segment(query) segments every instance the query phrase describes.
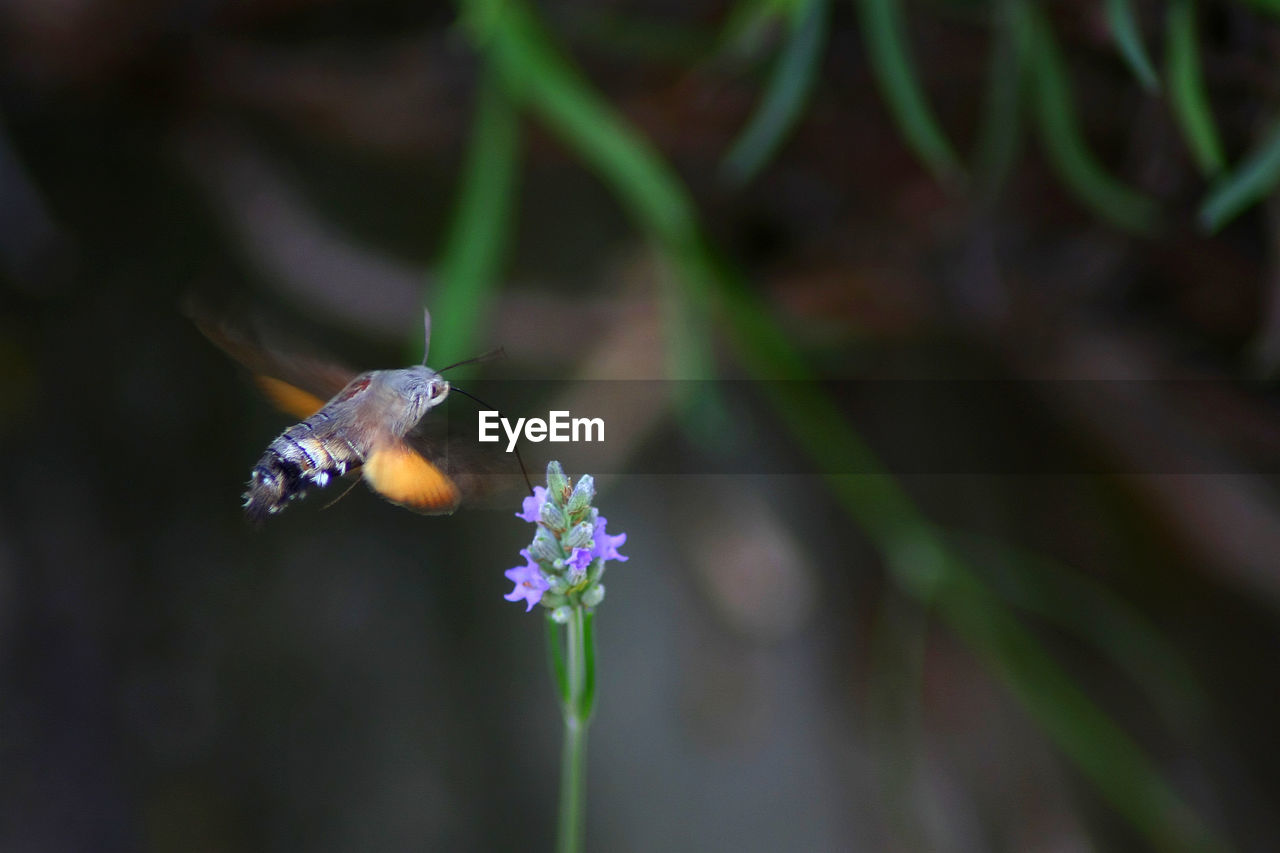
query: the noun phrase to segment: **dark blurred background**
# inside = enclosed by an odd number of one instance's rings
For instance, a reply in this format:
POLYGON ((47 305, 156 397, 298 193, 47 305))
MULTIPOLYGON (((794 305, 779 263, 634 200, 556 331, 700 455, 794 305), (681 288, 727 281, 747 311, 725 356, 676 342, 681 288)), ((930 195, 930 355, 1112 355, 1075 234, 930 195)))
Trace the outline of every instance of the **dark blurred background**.
POLYGON ((286 422, 194 327, 188 306, 263 323, 361 370, 418 361, 422 306, 434 312, 433 365, 503 346, 508 357, 459 374, 545 408, 604 409, 610 439, 588 468, 565 448, 568 472, 599 474, 601 510, 629 537, 598 614, 599 699, 590 742, 588 848, 596 850, 1272 850, 1280 844, 1279 796, 1280 404, 1270 379, 1280 361, 1280 222, 1271 192, 1280 176, 1280 26, 1273 2, 701 2, 409 3, 402 0, 11 0, 0 7, 0 461, 0 851, 539 850, 552 846, 560 732, 539 617, 501 599, 531 530, 500 505, 423 519, 358 489, 330 510, 315 496, 255 531, 241 517, 238 498, 254 461, 286 422), (872 379, 895 400, 885 408, 854 392, 872 379))

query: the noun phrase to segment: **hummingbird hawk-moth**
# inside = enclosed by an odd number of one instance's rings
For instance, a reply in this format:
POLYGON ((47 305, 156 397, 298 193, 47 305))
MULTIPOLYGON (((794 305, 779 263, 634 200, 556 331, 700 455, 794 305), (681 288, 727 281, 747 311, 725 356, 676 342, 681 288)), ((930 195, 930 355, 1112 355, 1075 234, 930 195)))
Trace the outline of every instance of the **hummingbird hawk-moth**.
MULTIPOLYGON (((260 388, 280 409, 302 419, 274 438, 254 467, 242 503, 248 519, 256 524, 284 509, 291 502, 342 477, 358 473, 372 490, 394 504, 425 514, 452 514, 475 479, 459 466, 453 466, 422 428, 424 415, 447 399, 451 384, 435 370, 423 364, 399 369, 371 370, 360 374, 316 360, 274 351, 225 328, 196 319, 204 334, 253 372, 260 388)), ((430 314, 424 313, 426 346, 430 344, 430 314)))

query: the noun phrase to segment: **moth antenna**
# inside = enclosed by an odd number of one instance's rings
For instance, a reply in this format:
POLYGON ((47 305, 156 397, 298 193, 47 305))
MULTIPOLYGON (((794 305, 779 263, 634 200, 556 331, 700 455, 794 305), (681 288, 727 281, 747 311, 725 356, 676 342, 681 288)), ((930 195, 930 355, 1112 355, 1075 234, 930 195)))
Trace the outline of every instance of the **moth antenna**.
POLYGON ((469 358, 449 365, 436 371, 438 373, 442 373, 447 370, 466 365, 476 363, 481 363, 487 361, 506 357, 505 347, 499 347, 495 349, 475 357, 469 358))
POLYGON ((431 318, 429 309, 424 307, 424 355, 422 365, 426 366, 429 353, 429 349, 431 333, 431 318))
MULTIPOLYGON (((514 451, 518 462, 520 466, 522 475, 530 494, 534 494, 534 489, 530 480, 517 443, 514 447, 514 451)), ((494 407, 472 394, 462 389, 455 385, 451 385, 451 390, 463 394, 485 408, 497 411, 494 407)))
POLYGON ((321 511, 326 510, 332 507, 342 499, 347 496, 359 481, 359 478, 355 478, 351 482, 340 494, 331 501, 321 507, 321 511))

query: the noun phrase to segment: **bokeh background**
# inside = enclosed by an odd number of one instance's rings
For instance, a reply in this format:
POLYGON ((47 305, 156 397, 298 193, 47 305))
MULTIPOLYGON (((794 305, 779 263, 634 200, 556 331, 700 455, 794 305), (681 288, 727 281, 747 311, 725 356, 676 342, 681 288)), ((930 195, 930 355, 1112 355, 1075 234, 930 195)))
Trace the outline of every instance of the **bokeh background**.
POLYGON ((1280 846, 1280 621, 1280 401, 1268 379, 1280 362, 1280 220, 1271 194, 1280 174, 1280 23, 1275 2, 752 0, 407 3, 403 0, 11 0, 0 7, 0 461, 0 849, 7 851, 359 851, 548 849, 552 843, 560 730, 537 616, 501 599, 529 532, 508 506, 422 519, 358 489, 330 510, 312 498, 255 531, 240 518, 239 495, 253 462, 285 423, 192 324, 189 305, 255 319, 358 368, 402 366, 421 357, 421 307, 433 310, 435 366, 503 345, 508 357, 456 374, 541 407, 605 408, 610 441, 591 461, 610 528, 630 535, 598 616, 599 699, 590 744, 588 847, 595 850, 1270 850, 1280 846), (882 410, 857 393, 873 381, 895 401, 882 410))

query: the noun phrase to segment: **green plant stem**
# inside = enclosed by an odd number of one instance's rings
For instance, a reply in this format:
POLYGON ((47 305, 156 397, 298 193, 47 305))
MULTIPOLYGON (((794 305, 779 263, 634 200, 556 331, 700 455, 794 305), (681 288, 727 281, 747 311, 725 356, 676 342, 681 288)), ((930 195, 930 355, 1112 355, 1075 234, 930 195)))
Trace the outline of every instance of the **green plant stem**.
POLYGON ((587 730, 592 713, 594 676, 594 663, 590 617, 585 608, 575 605, 565 628, 565 658, 567 673, 562 701, 565 734, 562 752, 560 798, 556 850, 560 853, 577 853, 583 849, 585 822, 585 789, 587 730))

